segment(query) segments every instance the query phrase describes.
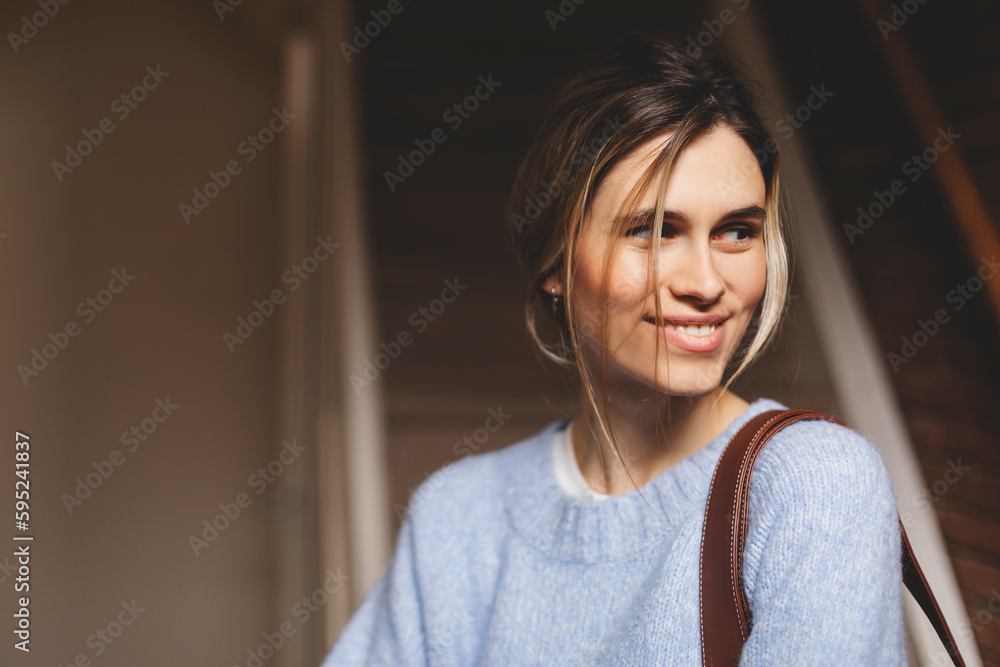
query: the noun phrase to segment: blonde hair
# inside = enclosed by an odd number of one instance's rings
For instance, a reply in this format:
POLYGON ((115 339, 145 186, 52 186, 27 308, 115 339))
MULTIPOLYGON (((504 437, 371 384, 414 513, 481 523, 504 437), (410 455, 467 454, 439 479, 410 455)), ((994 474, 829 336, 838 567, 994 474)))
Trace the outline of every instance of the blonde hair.
MULTIPOLYGON (((572 293, 573 260, 581 226, 596 191, 612 168, 638 147, 657 137, 672 134, 624 200, 613 227, 605 257, 613 258, 643 195, 655 186, 658 194, 651 238, 661 236, 666 188, 677 157, 695 138, 722 126, 737 132, 755 154, 765 185, 765 218, 763 235, 766 263, 766 283, 758 314, 743 337, 751 340, 732 357, 739 363, 724 384, 726 390, 766 349, 778 331, 786 308, 789 284, 789 263, 781 212, 777 147, 755 112, 750 88, 730 61, 718 53, 705 52, 697 58, 689 57, 678 38, 664 33, 633 33, 620 40, 605 54, 566 83, 535 128, 519 166, 508 204, 510 246, 529 280, 525 317, 528 332, 540 354, 563 367, 575 368, 581 398, 598 418, 598 424, 619 462, 628 472, 611 425, 601 415, 610 414, 607 387, 609 370, 607 308, 602 308, 597 339, 600 345, 603 410, 599 409, 593 378, 580 354, 580 333, 594 333, 594 322, 577 323, 572 293), (556 344, 546 343, 539 337, 536 311, 541 305, 554 314, 561 340, 556 344), (544 292, 542 286, 551 275, 558 275, 565 288, 559 301, 544 292)), ((648 259, 653 285, 657 280, 656 244, 650 244, 648 259)), ((611 262, 606 261, 601 301, 607 305, 611 262)), ((659 292, 654 289, 656 316, 662 318, 659 292)))

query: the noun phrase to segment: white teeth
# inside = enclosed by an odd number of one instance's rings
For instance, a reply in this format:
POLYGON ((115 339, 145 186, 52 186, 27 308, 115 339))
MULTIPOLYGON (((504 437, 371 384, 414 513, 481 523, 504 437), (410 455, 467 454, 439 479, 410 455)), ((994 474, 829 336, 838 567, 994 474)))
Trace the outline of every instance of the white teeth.
POLYGON ((701 325, 700 327, 696 325, 684 326, 675 326, 674 328, 679 332, 694 336, 707 336, 713 333, 716 329, 718 325, 712 324, 710 325, 701 325))
MULTIPOLYGON (((718 323, 714 324, 698 325, 676 325, 665 323, 660 326, 670 327, 681 333, 692 336, 701 337, 708 336, 714 333, 718 327, 718 323)), ((655 323, 653 319, 648 317, 644 319, 651 324, 655 323)))

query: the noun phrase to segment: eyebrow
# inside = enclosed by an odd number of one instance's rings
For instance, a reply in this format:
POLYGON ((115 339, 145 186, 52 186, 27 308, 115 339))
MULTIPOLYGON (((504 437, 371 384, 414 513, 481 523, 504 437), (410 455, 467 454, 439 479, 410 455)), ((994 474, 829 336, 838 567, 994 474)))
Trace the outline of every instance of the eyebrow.
MULTIPOLYGON (((728 211, 720 217, 720 221, 735 219, 746 219, 762 221, 766 218, 766 212, 764 208, 758 205, 750 205, 728 211)), ((650 225, 654 222, 655 209, 642 209, 631 215, 620 217, 628 228, 644 225, 650 225)), ((666 208, 663 213, 664 220, 673 220, 688 223, 690 219, 683 212, 666 208)))

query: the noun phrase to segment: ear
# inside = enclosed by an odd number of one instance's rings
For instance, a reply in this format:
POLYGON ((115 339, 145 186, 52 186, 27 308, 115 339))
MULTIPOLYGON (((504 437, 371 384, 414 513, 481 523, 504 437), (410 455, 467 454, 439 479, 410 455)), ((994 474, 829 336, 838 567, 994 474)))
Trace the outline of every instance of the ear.
POLYGON ((552 273, 544 280, 541 286, 543 290, 546 294, 551 296, 553 293, 553 287, 555 290, 555 294, 562 297, 562 284, 558 276, 554 273, 552 273))

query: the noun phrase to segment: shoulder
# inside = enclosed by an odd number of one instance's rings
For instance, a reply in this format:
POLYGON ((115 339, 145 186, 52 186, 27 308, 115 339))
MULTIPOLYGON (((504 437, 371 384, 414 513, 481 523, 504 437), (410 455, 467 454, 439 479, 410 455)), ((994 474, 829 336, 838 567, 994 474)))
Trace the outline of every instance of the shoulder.
POLYGON ((838 510, 844 513, 859 511, 869 516, 874 510, 895 511, 895 496, 889 475, 880 452, 870 440, 856 430, 825 419, 804 419, 785 427, 774 435, 759 455, 751 480, 751 499, 791 511, 813 509, 828 515, 838 510))
POLYGON ((526 470, 536 471, 547 455, 555 432, 563 420, 559 420, 550 423, 533 435, 493 451, 473 454, 474 448, 456 445, 455 449, 461 456, 441 467, 423 481, 412 493, 407 510, 407 518, 418 525, 442 525, 455 527, 459 524, 480 524, 502 516, 504 511, 503 499, 511 481, 526 470))
POLYGON ((831 636, 855 626, 859 636, 881 622, 867 616, 872 610, 883 609, 891 623, 899 623, 901 574, 899 557, 901 537, 895 493, 881 453, 869 439, 857 431, 823 419, 809 419, 793 423, 777 433, 763 448, 751 475, 747 537, 744 550, 744 584, 756 618, 772 613, 778 617, 784 605, 814 605, 816 599, 827 599, 831 612, 829 619, 841 619, 843 626, 826 628, 831 636))

